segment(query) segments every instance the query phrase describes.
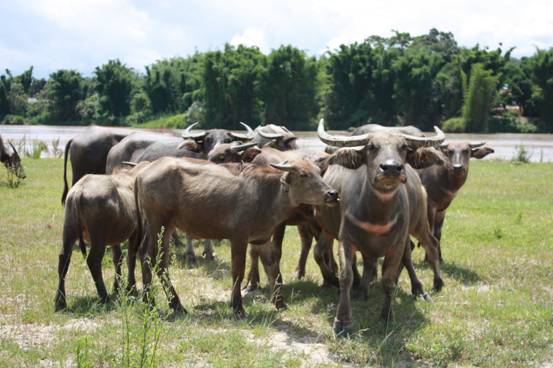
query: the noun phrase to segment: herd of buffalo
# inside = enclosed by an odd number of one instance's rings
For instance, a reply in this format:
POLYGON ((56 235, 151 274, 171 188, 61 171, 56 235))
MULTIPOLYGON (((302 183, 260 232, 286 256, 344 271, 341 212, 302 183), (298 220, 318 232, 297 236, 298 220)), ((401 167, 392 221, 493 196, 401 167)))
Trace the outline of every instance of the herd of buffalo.
MULTIPOLYGON (((280 267, 283 240, 286 226, 297 226, 301 241, 301 253, 297 268, 297 277, 304 277, 307 256, 315 238, 314 257, 321 271, 324 286, 339 286, 340 293, 334 327, 337 336, 351 333, 352 313, 350 298, 352 287, 366 297, 370 283, 376 278, 377 259, 384 256, 381 276, 385 297, 380 316, 386 321, 392 318, 392 295, 403 267, 407 268, 413 295, 428 298, 412 264, 413 237, 423 248, 434 275, 433 288, 438 292, 444 284, 439 271, 442 258, 440 239, 446 210, 467 178, 470 158, 482 158, 495 151, 481 143, 447 142, 444 134, 437 126, 433 135, 427 136, 413 126, 392 127, 370 124, 354 129, 348 135, 334 135, 327 132, 321 119, 318 126, 318 136, 327 146, 323 153, 298 149, 296 136, 285 127, 271 124, 252 129, 244 123, 244 133, 218 129, 192 131, 192 125, 180 136, 170 134, 137 132, 120 134, 112 129, 94 126, 70 140, 65 147, 63 202, 65 207, 62 247, 58 266, 59 282, 55 298, 56 311, 66 307, 65 277, 68 270, 73 246, 78 241, 88 265, 101 301, 108 301, 108 295, 102 275, 102 261, 107 245, 111 246, 116 275, 114 294, 120 286, 123 257, 120 244, 128 239, 128 291, 135 292, 135 267, 137 254, 141 262, 144 300, 151 303, 152 270, 158 275, 174 312, 186 312, 168 274, 171 242, 178 244, 177 230, 187 235, 187 256, 195 260, 191 239, 204 239, 204 255, 209 259, 214 258, 210 239, 229 239, 231 246, 232 283, 231 304, 236 317, 245 317, 241 289, 245 273, 248 244, 251 261, 246 287, 251 290, 259 285, 259 260, 265 271, 272 291, 271 298, 277 308, 285 308, 280 267), (72 187, 67 184, 67 161, 70 157, 72 171, 72 187), (333 254, 334 239, 338 240, 339 268, 333 254), (361 275, 356 265, 357 251, 364 261, 361 275), (87 256, 85 241, 91 245, 87 256)), ((10 153, 0 139, 0 159, 9 168, 20 167, 20 161, 13 145, 10 153)))

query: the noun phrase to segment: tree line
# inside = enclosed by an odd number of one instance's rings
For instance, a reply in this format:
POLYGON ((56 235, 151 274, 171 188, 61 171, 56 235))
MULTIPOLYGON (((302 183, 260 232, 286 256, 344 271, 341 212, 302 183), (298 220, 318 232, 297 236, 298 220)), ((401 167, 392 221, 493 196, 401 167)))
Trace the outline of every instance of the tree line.
POLYGON ((75 70, 59 69, 46 79, 34 78, 32 67, 19 75, 13 75, 8 69, 0 78, 0 121, 5 124, 82 124, 137 125, 159 117, 177 115, 177 128, 199 120, 205 128, 239 128, 238 122, 243 121, 252 125, 264 122, 281 123, 294 130, 312 130, 319 118, 324 117, 331 129, 344 129, 369 122, 391 125, 414 125, 429 131, 434 124, 442 125, 447 131, 468 132, 553 132, 553 49, 536 51, 532 56, 520 58, 512 57, 512 49, 487 49, 477 45, 471 48, 458 46, 453 34, 432 29, 428 34, 413 36, 408 33, 396 32, 390 37, 371 36, 362 42, 345 45, 316 58, 290 45, 284 45, 265 55, 256 47, 226 45, 222 50, 195 53, 189 56, 160 60, 146 66, 144 72, 135 71, 119 60, 111 60, 95 69, 92 76, 86 77, 75 70))

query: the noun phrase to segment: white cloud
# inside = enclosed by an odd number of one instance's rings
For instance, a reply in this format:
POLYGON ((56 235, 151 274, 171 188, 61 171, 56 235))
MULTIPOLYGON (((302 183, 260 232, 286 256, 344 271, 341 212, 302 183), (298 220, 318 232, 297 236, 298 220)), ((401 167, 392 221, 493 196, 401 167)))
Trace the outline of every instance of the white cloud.
POLYGON ((231 40, 229 44, 236 46, 241 44, 249 46, 256 46, 260 49, 265 52, 267 51, 267 47, 264 32, 258 29, 254 28, 246 28, 242 33, 234 35, 231 40))

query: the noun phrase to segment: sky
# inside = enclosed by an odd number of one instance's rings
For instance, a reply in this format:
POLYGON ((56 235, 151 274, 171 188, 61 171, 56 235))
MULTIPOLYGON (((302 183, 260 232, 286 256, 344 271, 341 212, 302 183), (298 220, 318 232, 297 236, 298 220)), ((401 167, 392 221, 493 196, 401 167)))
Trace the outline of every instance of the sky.
POLYGON ((225 43, 255 45, 266 53, 282 44, 291 44, 304 50, 311 55, 320 55, 343 44, 363 40, 371 35, 389 36, 393 30, 419 35, 426 33, 432 28, 447 32, 452 32, 460 45, 471 47, 477 44, 495 49, 501 42, 504 48, 516 46, 514 55, 518 57, 533 54, 537 48, 549 48, 553 46, 553 1, 475 0, 455 1, 439 0, 368 0, 364 1, 290 0, 267 1, 259 0, 228 1, 208 0, 154 0, 0 0, 0 70, 9 69, 16 74, 33 65, 35 76, 46 77, 49 73, 62 68, 75 69, 89 76, 96 67, 115 57, 139 71, 159 59, 187 55, 194 52, 221 49, 225 43))

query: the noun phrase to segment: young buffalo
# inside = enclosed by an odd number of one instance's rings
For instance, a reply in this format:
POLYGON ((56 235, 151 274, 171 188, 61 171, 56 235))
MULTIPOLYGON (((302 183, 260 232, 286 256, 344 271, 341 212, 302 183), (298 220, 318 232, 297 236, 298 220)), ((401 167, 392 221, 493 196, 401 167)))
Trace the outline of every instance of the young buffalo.
MULTIPOLYGON (((102 275, 101 264, 107 245, 111 245, 116 273, 114 288, 114 294, 118 290, 121 273, 122 253, 119 244, 128 239, 131 244, 137 241, 135 237, 136 223, 136 209, 133 190, 135 176, 149 162, 144 162, 130 169, 123 168, 110 175, 102 175, 88 174, 83 177, 70 189, 66 198, 62 248, 59 257, 58 271, 59 283, 55 299, 55 307, 57 311, 66 307, 65 277, 68 271, 73 245, 78 239, 82 254, 87 255, 84 240, 90 241, 90 251, 86 260, 96 286, 101 301, 106 303, 108 296, 102 275)), ((129 284, 134 286, 134 259, 129 258, 129 284)))
POLYGON ((151 263, 158 255, 157 236, 161 235, 161 254, 158 267, 158 275, 169 297, 169 305, 176 311, 185 311, 168 275, 169 254, 168 241, 176 228, 196 238, 219 239, 229 239, 231 243, 232 271, 233 283, 231 301, 235 316, 239 318, 245 316, 241 294, 241 283, 244 277, 247 243, 259 248, 259 253, 273 291, 273 301, 278 308, 286 307, 280 292, 280 285, 276 282, 280 271, 271 246, 270 238, 276 227, 289 217, 300 204, 323 205, 335 205, 338 200, 337 192, 321 180, 319 168, 305 159, 264 167, 248 164, 241 165, 242 169, 238 174, 232 172, 226 167, 202 160, 163 158, 146 167, 136 178, 135 193, 143 235, 140 248, 145 296, 147 300, 151 281, 151 263))

